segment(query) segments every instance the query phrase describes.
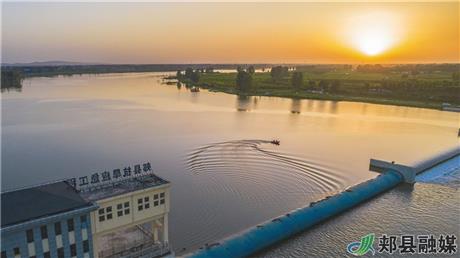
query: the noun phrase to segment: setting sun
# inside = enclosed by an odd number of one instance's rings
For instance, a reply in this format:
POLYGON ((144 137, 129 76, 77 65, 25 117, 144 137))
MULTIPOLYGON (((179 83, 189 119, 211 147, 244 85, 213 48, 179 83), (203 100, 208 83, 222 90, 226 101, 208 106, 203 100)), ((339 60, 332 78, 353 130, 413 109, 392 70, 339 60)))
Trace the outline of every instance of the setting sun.
POLYGON ((400 39, 400 33, 402 29, 399 21, 399 17, 394 13, 378 12, 374 12, 370 13, 368 12, 363 14, 354 16, 350 21, 348 25, 347 36, 351 39, 350 41, 353 47, 368 56, 374 56, 382 53, 397 44, 400 39))
POLYGON ((361 38, 357 39, 357 45, 358 49, 367 55, 372 56, 376 55, 381 53, 391 46, 391 42, 390 38, 386 35, 377 31, 369 31, 361 36, 361 38))

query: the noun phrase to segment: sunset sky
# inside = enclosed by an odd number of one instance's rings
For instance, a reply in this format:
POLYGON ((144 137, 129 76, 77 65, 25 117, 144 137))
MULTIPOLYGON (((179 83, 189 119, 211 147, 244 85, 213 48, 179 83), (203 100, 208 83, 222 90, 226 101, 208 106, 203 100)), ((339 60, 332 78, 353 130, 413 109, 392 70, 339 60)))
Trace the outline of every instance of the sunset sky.
POLYGON ((56 60, 105 63, 377 63, 454 62, 459 62, 459 2, 437 3, 433 2, 415 3, 357 3, 331 2, 327 3, 4 3, 2 11, 2 62, 6 63, 56 60))

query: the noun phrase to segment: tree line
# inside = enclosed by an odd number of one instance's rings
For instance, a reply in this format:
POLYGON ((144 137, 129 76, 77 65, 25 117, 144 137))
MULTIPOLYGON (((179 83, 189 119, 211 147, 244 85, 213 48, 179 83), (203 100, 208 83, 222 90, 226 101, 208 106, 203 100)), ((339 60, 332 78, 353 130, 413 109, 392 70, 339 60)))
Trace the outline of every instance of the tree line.
MULTIPOLYGON (((309 91, 313 93, 322 93, 346 95, 371 96, 383 96, 398 99, 427 99, 452 102, 456 103, 460 103, 460 95, 458 92, 459 71, 452 72, 452 80, 419 80, 415 78, 402 80, 394 79, 370 80, 352 80, 330 79, 319 79, 313 80, 305 79, 305 72, 295 70, 290 72, 288 66, 275 66, 271 68, 270 73, 271 84, 268 80, 261 83, 256 83, 254 78, 255 70, 253 66, 244 67, 238 66, 235 81, 235 89, 241 93, 256 92, 257 88, 272 84, 280 87, 290 87, 294 92, 309 91)), ((195 83, 199 83, 200 75, 206 72, 205 70, 187 68, 184 73, 178 71, 177 76, 195 83)), ((382 65, 363 65, 361 69, 369 71, 384 69, 382 65)), ((433 68, 438 66, 429 66, 433 68)))
POLYGON ((200 80, 202 72, 203 73, 212 73, 214 72, 214 68, 213 67, 199 68, 194 70, 193 68, 189 67, 185 69, 184 74, 181 70, 177 70, 176 74, 176 78, 179 80, 188 80, 194 83, 198 83, 200 80))
MULTIPOLYGON (((240 91, 247 92, 253 89, 253 75, 255 71, 253 66, 250 66, 246 69, 239 66, 237 70, 236 85, 237 90, 240 91)), ((312 90, 318 89, 325 92, 338 93, 341 85, 341 80, 320 80, 318 84, 314 81, 309 81, 307 85, 307 89, 312 90)), ((271 78, 273 82, 278 83, 285 80, 289 77, 289 68, 285 66, 276 66, 271 69, 270 74, 271 78)), ((305 87, 304 82, 303 72, 295 71, 291 73, 290 82, 291 85, 294 90, 300 90, 305 87)))
POLYGON ((2 92, 4 90, 11 89, 11 88, 20 90, 22 87, 23 74, 21 72, 17 71, 6 71, 2 70, 1 73, 1 88, 2 92))

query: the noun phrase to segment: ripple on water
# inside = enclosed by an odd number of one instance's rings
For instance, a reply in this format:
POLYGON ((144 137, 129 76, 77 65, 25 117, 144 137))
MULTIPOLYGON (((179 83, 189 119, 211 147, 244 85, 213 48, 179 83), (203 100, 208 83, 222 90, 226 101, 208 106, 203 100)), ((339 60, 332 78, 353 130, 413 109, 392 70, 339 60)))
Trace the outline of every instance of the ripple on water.
MULTIPOLYGON (((239 140, 214 143, 199 147, 189 152, 185 157, 185 164, 188 170, 197 178, 206 177, 207 184, 200 186, 200 191, 207 196, 232 196, 239 202, 247 204, 255 209, 262 211, 268 203, 281 207, 285 207, 286 203, 294 199, 302 205, 309 202, 340 191, 346 187, 346 180, 342 173, 331 167, 285 153, 278 152, 268 148, 272 141, 262 140, 239 140)), ((219 210, 221 206, 226 204, 216 200, 213 207, 203 208, 201 218, 206 218, 208 226, 215 225, 216 219, 209 216, 219 210)), ((201 239, 210 238, 205 236, 201 233, 188 236, 191 242, 197 242, 201 239)), ((218 235, 225 234, 216 229, 221 228, 217 223, 213 234, 218 235)))

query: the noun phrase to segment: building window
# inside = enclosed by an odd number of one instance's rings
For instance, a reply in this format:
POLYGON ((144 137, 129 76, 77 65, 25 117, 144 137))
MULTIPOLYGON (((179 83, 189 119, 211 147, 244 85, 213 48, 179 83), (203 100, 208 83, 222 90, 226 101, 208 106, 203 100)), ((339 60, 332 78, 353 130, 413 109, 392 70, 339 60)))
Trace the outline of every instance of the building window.
POLYGON ((165 204, 165 193, 160 193, 160 205, 165 204))
POLYGON ((125 202, 124 205, 124 211, 125 215, 128 215, 130 212, 130 206, 129 202, 125 202))
POLYGON ((112 219, 112 207, 110 206, 106 208, 106 219, 108 220, 112 219))
POLYGON ((129 202, 127 202, 123 203, 117 204, 117 216, 120 217, 124 215, 128 215, 130 212, 129 206, 129 202))
POLYGON ((14 251, 14 255, 16 256, 20 255, 20 251, 19 247, 17 247, 13 249, 14 251))
POLYGON ((31 229, 27 230, 26 233, 27 243, 30 243, 34 241, 33 230, 31 229))
POLYGON ((144 200, 144 208, 146 209, 150 208, 149 197, 145 197, 144 200))
POLYGON ((143 199, 141 198, 139 199, 138 200, 138 209, 139 211, 143 210, 143 199))
POLYGON ((43 239, 47 239, 48 237, 47 227, 46 226, 42 226, 40 227, 41 237, 43 239))
POLYGON ((88 240, 84 240, 83 243, 83 252, 85 253, 89 252, 89 242, 88 240))
POLYGON ((86 224, 87 220, 87 216, 86 215, 82 215, 80 218, 80 220, 82 224, 86 224))
POLYGON ((146 209, 150 208, 149 197, 146 197, 138 199, 138 210, 141 211, 144 209, 146 209))
POLYGON ((164 192, 159 194, 154 194, 154 206, 156 206, 163 205, 165 202, 165 194, 164 192))
POLYGON ((109 220, 113 218, 112 211, 112 207, 110 206, 108 207, 99 209, 98 211, 99 219, 100 222, 107 220, 109 220))
POLYGON ((119 203, 121 204, 117 204, 117 216, 119 217, 123 216, 123 204, 119 203))
POLYGON ((99 222, 101 222, 105 221, 105 209, 103 208, 101 209, 99 209, 98 212, 99 218, 99 222))
POLYGON ((74 222, 73 217, 72 219, 68 219, 67 221, 67 225, 68 229, 69 232, 74 231, 74 222))
POLYGON ((64 258, 65 257, 64 254, 64 248, 62 247, 57 249, 57 254, 58 258, 64 258))
POLYGON ((49 251, 47 252, 44 253, 44 258, 51 258, 50 252, 49 251))
POLYGON ((165 202, 165 193, 163 192, 164 193, 160 193, 160 205, 164 204, 165 202))
POLYGON ((55 233, 57 235, 61 235, 62 233, 61 228, 61 224, 60 222, 56 222, 54 225, 55 233))
POLYGON ((71 246, 70 244, 70 255, 71 257, 75 257, 77 255, 76 250, 76 244, 72 244, 71 246))

